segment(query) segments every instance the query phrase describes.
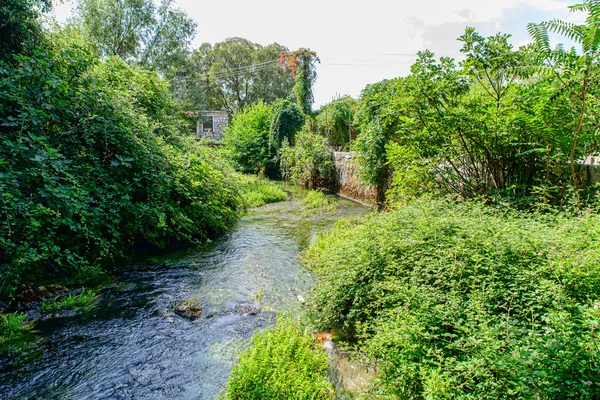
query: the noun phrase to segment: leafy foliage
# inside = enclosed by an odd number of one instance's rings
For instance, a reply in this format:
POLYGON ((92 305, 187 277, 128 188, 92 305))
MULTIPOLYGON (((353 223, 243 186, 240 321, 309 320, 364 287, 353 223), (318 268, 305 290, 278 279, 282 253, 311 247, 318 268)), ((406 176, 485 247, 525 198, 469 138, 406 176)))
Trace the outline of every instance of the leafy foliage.
POLYGON ((305 210, 307 214, 319 212, 326 212, 335 211, 338 207, 336 199, 332 196, 328 196, 321 190, 310 190, 307 194, 303 201, 303 205, 305 210))
POLYGON ((0 355, 12 351, 18 353, 24 349, 32 339, 29 334, 32 328, 32 323, 27 321, 27 314, 20 312, 14 312, 16 313, 0 314, 0 355))
POLYGON ((234 118, 232 122, 224 133, 224 137, 223 141, 229 151, 229 156, 239 171, 251 173, 257 173, 267 166, 273 161, 273 157, 269 149, 269 139, 272 115, 272 108, 263 103, 258 103, 240 111, 234 118))
POLYGON ((356 120, 361 128, 355 146, 364 164, 364 178, 367 183, 382 186, 389 182, 390 150, 404 149, 404 156, 410 154, 414 164, 429 164, 429 171, 422 169, 414 178, 416 187, 430 187, 465 198, 501 196, 511 198, 521 198, 541 193, 555 193, 548 201, 554 204, 569 201, 570 185, 577 195, 581 185, 583 168, 578 167, 581 158, 598 152, 598 125, 597 100, 599 63, 594 49, 579 56, 574 49, 566 51, 560 46, 554 50, 549 49, 548 32, 567 33, 567 37, 594 36, 595 28, 592 15, 598 2, 590 2, 574 9, 587 10, 591 19, 584 25, 574 25, 557 21, 530 25, 529 30, 536 44, 513 50, 509 35, 499 34, 485 38, 469 27, 459 39, 463 44, 464 61, 457 65, 452 59, 442 57, 438 61, 430 51, 419 52, 410 76, 368 85, 361 95, 356 120), (571 172, 570 183, 567 174, 569 168, 571 172))
POLYGON ((35 47, 42 39, 42 30, 38 21, 41 13, 50 7, 50 1, 46 0, 4 0, 0 6, 0 61, 5 60, 9 60, 13 54, 32 51, 35 47))
POLYGON ((303 256, 304 262, 319 278, 308 304, 319 328, 341 327, 357 336, 359 349, 377 362, 382 374, 382 389, 393 398, 461 398, 484 399, 513 398, 597 398, 600 394, 599 298, 600 288, 599 218, 597 214, 585 214, 576 219, 563 214, 525 215, 487 208, 473 203, 455 204, 422 199, 390 213, 371 216, 363 220, 342 220, 332 231, 321 236, 303 256))
POLYGON ((563 91, 574 103, 577 113, 569 115, 568 125, 575 126, 572 130, 569 157, 570 170, 573 184, 576 190, 580 187, 582 169, 577 169, 575 164, 578 142, 582 139, 597 139, 597 114, 590 115, 589 108, 594 109, 597 104, 598 87, 600 86, 599 63, 600 39, 600 3, 595 0, 587 0, 569 7, 572 12, 586 12, 587 16, 584 24, 578 24, 557 20, 528 25, 528 30, 534 41, 534 48, 544 59, 542 66, 552 70, 558 80, 559 90, 563 91), (548 31, 562 35, 581 46, 582 54, 577 56, 574 51, 567 53, 560 46, 554 51, 550 51, 548 31))
POLYGON ((316 343, 312 335, 301 330, 299 322, 288 318, 279 318, 274 328, 268 328, 262 333, 257 332, 254 336, 252 346, 241 355, 239 363, 233 370, 226 391, 226 398, 238 400, 254 399, 258 400, 281 399, 296 399, 301 400, 332 399, 332 388, 326 376, 328 366, 327 355, 323 349, 315 348, 316 343))
POLYGON ((280 56, 279 64, 283 66, 285 70, 289 72, 295 81, 293 90, 297 104, 306 116, 310 116, 313 114, 312 107, 314 100, 312 88, 317 76, 316 71, 316 63, 320 62, 316 52, 309 49, 301 48, 293 52, 282 52, 280 56))
POLYGON ((351 138, 351 134, 355 133, 353 128, 352 132, 349 131, 351 125, 353 116, 355 115, 358 102, 350 96, 343 96, 321 107, 316 118, 317 131, 328 139, 328 143, 333 146, 339 148, 345 146, 348 148, 351 138))
POLYGON ((195 91, 199 85, 205 94, 205 103, 203 107, 210 109, 225 109, 231 114, 236 114, 242 109, 258 102, 271 104, 281 99, 291 98, 292 93, 293 79, 277 65, 277 60, 281 51, 287 51, 287 47, 274 43, 264 46, 236 36, 215 44, 204 43, 188 57, 187 61, 179 71, 175 79, 175 85, 181 88, 180 92, 195 91))
POLYGON ((0 238, 0 265, 2 286, 8 294, 18 281, 59 275, 64 276, 97 271, 100 264, 119 255, 122 250, 135 244, 165 247, 171 243, 200 241, 228 229, 237 218, 238 197, 233 182, 219 158, 184 134, 178 111, 165 84, 153 73, 134 68, 115 58, 100 62, 90 53, 74 44, 41 47, 31 56, 19 56, 18 68, 3 64, 0 69, 0 181, 2 234, 0 238))
POLYGON ((272 152, 277 151, 281 146, 284 140, 288 140, 288 143, 294 144, 296 134, 302 127, 304 123, 304 116, 301 109, 295 104, 288 100, 281 100, 273 104, 273 115, 270 130, 269 145, 272 152))
POLYGON ((310 132, 305 128, 297 135, 295 146, 291 147, 285 141, 281 151, 281 166, 282 174, 284 178, 292 181, 305 183, 307 186, 316 187, 327 184, 332 178, 333 172, 333 156, 324 137, 310 132))
POLYGON ((151 0, 79 0, 78 7, 78 18, 91 41, 96 44, 102 56, 117 56, 126 61, 135 62, 144 68, 160 71, 164 73, 170 72, 176 65, 180 65, 185 59, 187 48, 193 38, 196 25, 183 11, 175 8, 173 0, 163 0, 159 5, 151 0))

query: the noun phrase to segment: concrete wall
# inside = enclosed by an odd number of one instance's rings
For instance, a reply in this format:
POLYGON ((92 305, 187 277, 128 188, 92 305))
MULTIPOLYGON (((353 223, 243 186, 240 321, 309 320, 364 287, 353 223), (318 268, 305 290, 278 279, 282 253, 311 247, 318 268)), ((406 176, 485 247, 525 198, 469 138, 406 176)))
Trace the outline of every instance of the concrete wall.
POLYGON ((335 190, 340 194, 367 204, 374 206, 377 204, 377 190, 375 186, 368 186, 363 183, 359 177, 361 166, 357 161, 355 152, 334 152, 335 172, 335 190))

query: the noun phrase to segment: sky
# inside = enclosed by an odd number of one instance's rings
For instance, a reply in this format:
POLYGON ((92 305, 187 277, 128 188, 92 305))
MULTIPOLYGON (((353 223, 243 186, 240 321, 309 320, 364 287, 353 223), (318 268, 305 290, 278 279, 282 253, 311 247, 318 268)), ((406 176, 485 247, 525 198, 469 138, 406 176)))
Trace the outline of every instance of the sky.
MULTIPOLYGON (((316 51, 321 61, 317 68, 318 77, 314 87, 315 107, 319 107, 339 95, 358 97, 365 85, 387 79, 408 75, 417 51, 429 49, 439 56, 449 56, 460 60, 460 42, 456 40, 468 26, 473 26, 482 35, 489 36, 498 32, 509 33, 513 44, 519 46, 530 42, 526 27, 528 22, 539 22, 556 18, 570 21, 582 19, 581 15, 569 13, 568 6, 574 1, 548 0, 361 0, 304 0, 296 3, 277 0, 218 0, 212 1, 176 0, 176 4, 199 24, 192 47, 197 47, 203 42, 216 43, 230 37, 242 37, 263 45, 277 42, 293 50, 303 47, 316 51)), ((65 21, 70 14, 72 3, 67 0, 55 9, 57 21, 65 21)))

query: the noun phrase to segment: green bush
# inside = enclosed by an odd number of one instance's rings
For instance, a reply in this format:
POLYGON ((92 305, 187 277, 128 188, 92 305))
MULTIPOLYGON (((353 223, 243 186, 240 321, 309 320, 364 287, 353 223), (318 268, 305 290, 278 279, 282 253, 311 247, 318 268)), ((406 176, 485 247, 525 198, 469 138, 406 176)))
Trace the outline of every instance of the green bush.
POLYGON ((31 56, 16 57, 18 67, 0 64, 0 230, 0 285, 8 295, 18 282, 61 276, 66 277, 97 272, 99 265, 119 255, 125 249, 135 245, 163 247, 179 242, 197 242, 227 230, 236 221, 239 198, 232 178, 220 159, 210 149, 200 146, 185 131, 184 124, 165 84, 156 74, 129 66, 117 58, 101 62, 86 50, 66 41, 60 45, 41 47, 31 56))
POLYGON ((295 104, 288 100, 281 100, 273 104, 273 113, 270 128, 270 135, 269 142, 270 150, 273 154, 277 152, 286 138, 289 143, 294 143, 296 134, 302 127, 304 123, 304 116, 301 109, 295 104))
POLYGON ((239 189, 242 199, 244 205, 249 208, 261 206, 265 204, 283 201, 287 199, 287 194, 281 187, 274 183, 265 179, 261 179, 255 176, 245 175, 239 175, 239 189))
POLYGON ((330 232, 320 237, 303 256, 304 262, 319 278, 308 305, 319 328, 341 327, 358 338, 359 349, 376 361, 382 373, 381 383, 387 394, 395 398, 470 398, 474 399, 523 398, 599 398, 600 389, 600 217, 596 214, 586 214, 576 218, 563 215, 521 215, 514 212, 491 210, 472 203, 453 205, 439 201, 421 200, 393 212, 368 217, 364 220, 343 220, 330 232))
POLYGON ((272 162, 273 157, 269 150, 269 140, 272 112, 272 108, 264 103, 257 103, 240 111, 235 117, 224 133, 223 142, 229 150, 229 155, 235 166, 239 171, 249 173, 256 173, 262 170, 272 162))
POLYGON ((334 170, 333 157, 332 153, 327 144, 326 138, 320 135, 311 133, 306 128, 297 135, 295 146, 291 147, 285 140, 281 152, 281 166, 282 174, 284 178, 292 181, 305 183, 308 186, 315 187, 329 183, 332 178, 334 170))
POLYGON ((311 334, 302 331, 299 322, 286 318, 279 318, 274 328, 268 328, 263 332, 254 334, 252 346, 240 356, 239 364, 233 369, 226 391, 226 398, 233 400, 245 400, 294 399, 298 400, 319 399, 332 399, 333 388, 326 375, 328 367, 327 355, 323 349, 315 347, 315 340, 311 334))

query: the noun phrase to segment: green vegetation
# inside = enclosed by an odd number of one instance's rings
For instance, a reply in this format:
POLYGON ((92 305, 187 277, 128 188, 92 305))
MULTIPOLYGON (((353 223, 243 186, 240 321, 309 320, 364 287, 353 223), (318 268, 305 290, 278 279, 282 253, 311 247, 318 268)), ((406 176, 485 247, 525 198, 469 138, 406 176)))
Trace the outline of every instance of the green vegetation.
POLYGON ((41 308, 43 313, 48 314, 64 310, 79 310, 87 308, 97 299, 97 295, 93 290, 87 289, 83 289, 81 293, 76 295, 69 295, 56 299, 50 299, 42 301, 41 308))
POLYGON ((335 211, 338 207, 338 205, 335 197, 331 196, 327 196, 322 190, 311 190, 303 200, 303 204, 306 212, 310 213, 335 211))
POLYGON ((238 178, 240 179, 239 189, 244 205, 249 208, 258 207, 268 203, 271 203, 283 201, 287 199, 287 193, 278 185, 273 182, 253 176, 247 175, 242 175, 238 178))
MULTIPOLYGON (((319 134, 326 137, 330 145, 336 148, 345 147, 348 152, 349 150, 351 132, 350 131, 352 119, 356 112, 358 101, 349 96, 343 96, 336 99, 330 103, 325 105, 320 109, 316 119, 316 129, 319 134)), ((352 137, 354 138, 355 131, 352 128, 352 137)))
POLYGON ((20 351, 31 339, 29 333, 33 324, 26 322, 27 315, 26 313, 14 312, 16 313, 2 314, 0 316, 0 354, 13 350, 20 351))
POLYGON ((347 96, 322 107, 315 121, 307 121, 308 130, 327 138, 329 145, 349 147, 349 123, 356 138, 350 146, 359 153, 365 183, 378 186, 378 206, 392 205, 405 194, 409 196, 424 189, 463 198, 484 198, 489 202, 508 202, 523 209, 541 201, 551 205, 580 207, 593 198, 597 189, 592 185, 580 163, 588 156, 599 155, 598 107, 597 102, 600 85, 600 63, 597 30, 600 12, 600 2, 588 0, 570 7, 573 12, 585 14, 584 22, 580 24, 556 20, 528 25, 534 43, 517 49, 511 45, 510 35, 501 33, 485 38, 469 27, 459 39, 464 59, 461 63, 446 57, 437 58, 428 50, 420 51, 409 76, 368 84, 357 101, 347 96), (578 48, 566 49, 561 45, 552 50, 548 36, 551 32, 577 44, 578 48), (388 188, 393 199, 385 199, 388 188))
POLYGON ((228 149, 230 158, 238 170, 242 172, 253 173, 257 173, 267 167, 273 162, 273 157, 269 150, 269 137, 272 113, 272 108, 263 103, 258 103, 250 107, 245 108, 236 115, 224 134, 224 143, 228 149))
POLYGON ((287 47, 274 43, 264 46, 239 37, 234 37, 215 44, 204 43, 190 55, 176 76, 175 83, 185 95, 190 89, 200 89, 202 93, 203 106, 207 109, 223 109, 234 115, 247 107, 259 102, 271 104, 283 99, 291 98, 294 79, 273 61, 279 58, 281 53, 289 51, 287 47))
POLYGON ((309 49, 301 48, 292 52, 282 52, 280 58, 279 64, 283 66, 286 71, 293 77, 295 82, 293 90, 298 107, 301 109, 305 116, 312 116, 313 112, 312 107, 314 100, 312 88, 317 76, 316 69, 316 65, 320 60, 315 52, 309 49))
POLYGON ((306 186, 314 187, 325 186, 331 181, 333 173, 333 156, 330 149, 328 148, 326 139, 322 136, 312 133, 309 130, 305 129, 297 135, 295 146, 291 146, 285 143, 281 150, 281 169, 283 177, 294 182, 304 182, 306 186))
POLYGON ((494 210, 476 203, 455 204, 443 201, 421 199, 393 212, 371 216, 363 220, 343 220, 329 233, 322 235, 303 255, 304 262, 319 279, 308 305, 318 329, 342 328, 358 340, 358 349, 376 361, 382 373, 381 387, 391 398, 462 398, 485 399, 512 398, 597 398, 600 394, 600 310, 598 306, 600 289, 600 219, 597 213, 584 213, 576 219, 562 214, 523 215, 513 211, 494 210))
POLYGON ((316 347, 315 340, 312 335, 302 330, 298 321, 287 318, 279 318, 275 327, 266 329, 262 332, 255 333, 252 346, 241 355, 239 363, 233 370, 226 391, 226 398, 233 400, 243 400, 296 399, 301 400, 332 399, 333 388, 326 375, 328 367, 327 356, 324 350, 316 347))
POLYGON ((193 38, 196 27, 196 23, 182 10, 175 8, 173 0, 163 0, 158 3, 151 0, 79 0, 77 4, 77 12, 75 17, 88 43, 92 44, 99 54, 105 57, 117 56, 126 61, 131 62, 145 69, 159 71, 164 74, 170 74, 182 64, 187 54, 187 48, 193 38))
POLYGON ((274 104, 273 105, 273 116, 271 122, 269 144, 270 150, 273 152, 277 151, 282 145, 286 141, 291 144, 295 143, 295 136, 297 132, 301 130, 305 119, 301 109, 295 104, 288 100, 281 100, 274 104))
POLYGON ((201 242, 230 228, 237 219, 240 202, 231 170, 215 151, 198 143, 186 133, 184 120, 165 82, 154 73, 130 65, 118 58, 100 59, 67 30, 54 32, 36 41, 38 45, 19 48, 0 61, 0 213, 2 234, 0 238, 0 291, 9 296, 20 281, 81 276, 97 273, 102 265, 132 246, 166 247, 172 244, 201 242))

